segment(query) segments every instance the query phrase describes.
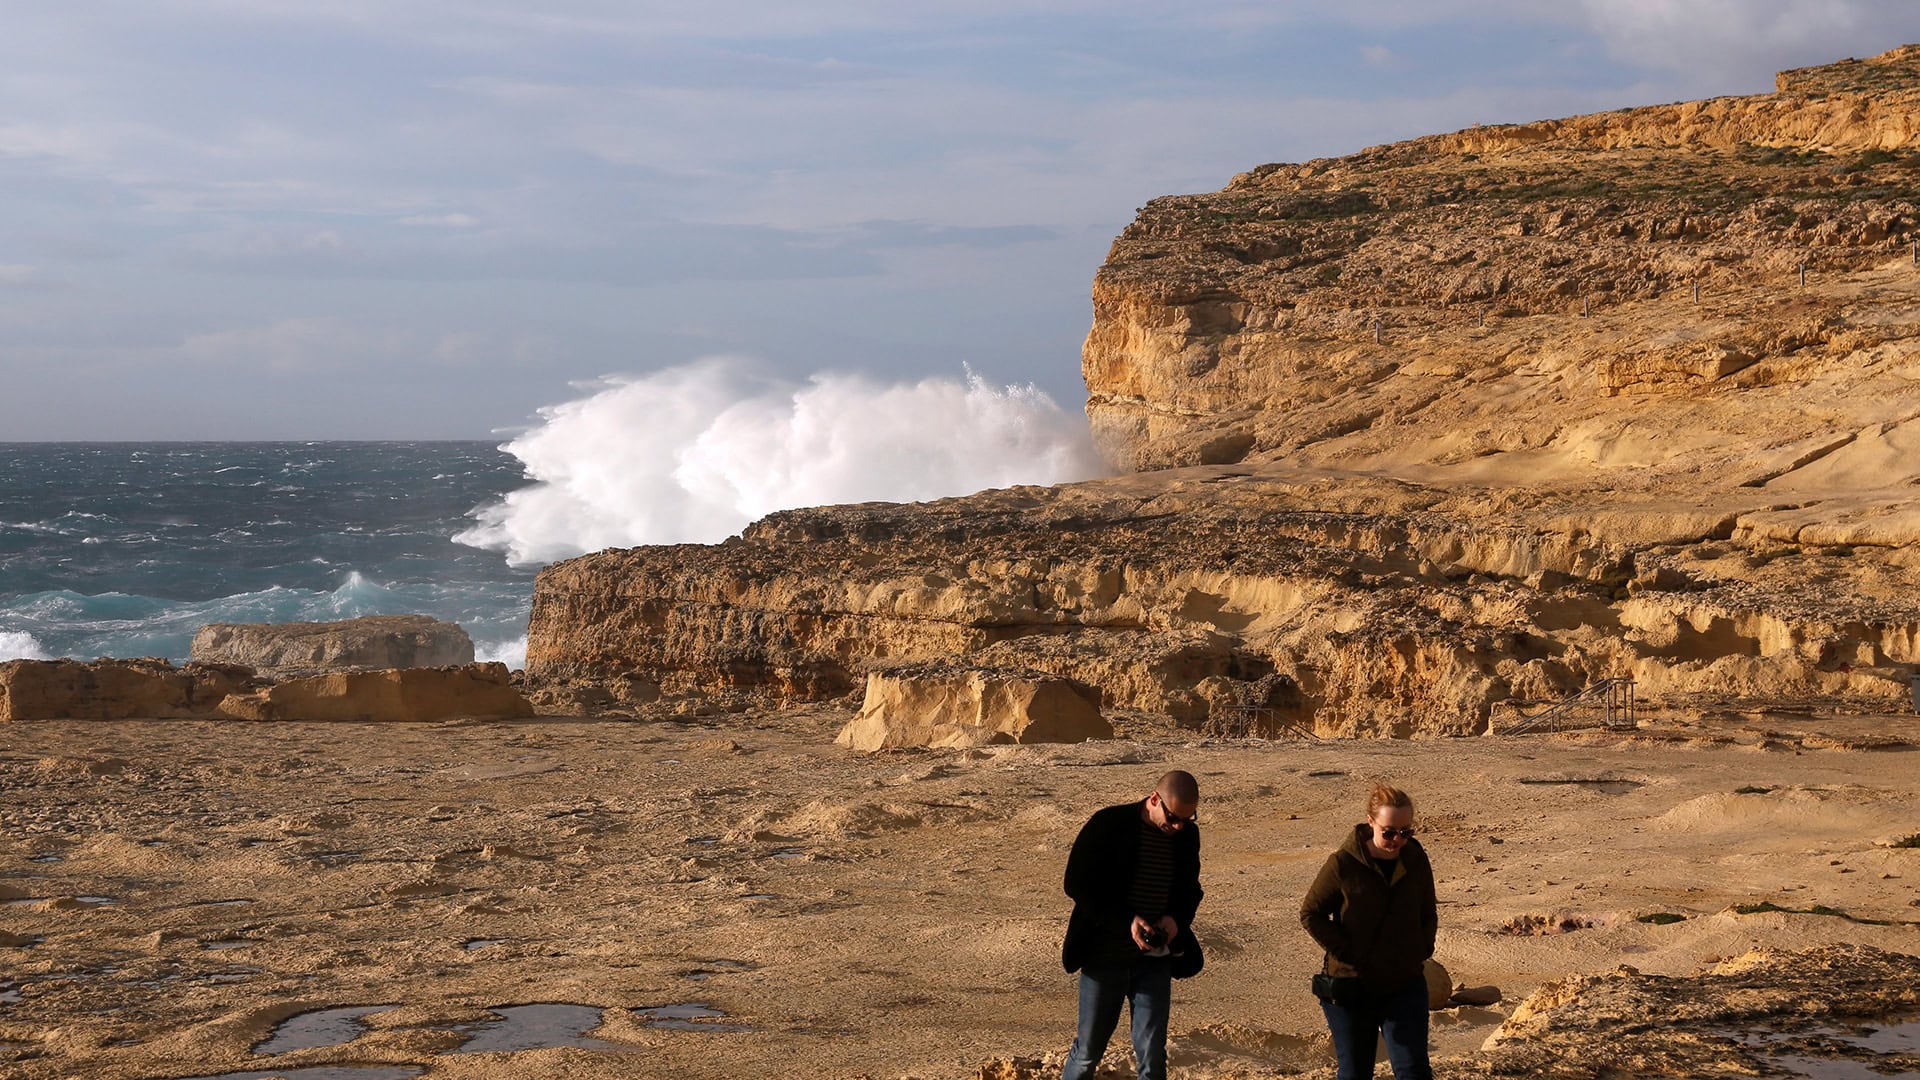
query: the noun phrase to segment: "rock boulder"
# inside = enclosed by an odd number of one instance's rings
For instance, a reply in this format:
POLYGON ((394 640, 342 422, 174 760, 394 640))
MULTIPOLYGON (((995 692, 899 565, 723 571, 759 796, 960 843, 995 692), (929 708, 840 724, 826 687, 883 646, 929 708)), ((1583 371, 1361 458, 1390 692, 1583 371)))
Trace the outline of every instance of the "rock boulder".
POLYGON ((510 719, 534 715, 530 703, 512 686, 506 666, 496 663, 444 667, 338 672, 270 684, 242 666, 193 663, 179 669, 164 660, 150 658, 83 663, 69 660, 17 660, 0 664, 0 720, 241 719, 245 720, 430 722, 453 718, 510 719))
POLYGON ((284 681, 244 698, 229 699, 225 707, 230 714, 249 719, 299 721, 427 722, 457 718, 510 719, 534 716, 532 705, 511 684, 508 669, 500 662, 440 667, 337 672, 284 681))
POLYGON ((839 734, 837 744, 866 751, 911 746, 959 747, 998 743, 1076 742, 1113 736, 1111 725, 1100 716, 1097 691, 1072 680, 1036 672, 923 666, 877 671, 869 676, 863 709, 839 734))
POLYGON ((421 615, 373 616, 334 622, 302 622, 279 624, 212 624, 202 627, 193 640, 190 653, 195 661, 244 664, 276 679, 331 671, 454 666, 474 663, 475 653, 470 636, 458 625, 421 615))
POLYGON ((208 718, 220 715, 221 702, 233 695, 247 693, 255 684, 252 670, 234 665, 190 663, 182 669, 156 658, 93 661, 92 663, 69 660, 15 660, 0 664, 0 721, 60 719, 113 720, 133 718, 208 718))

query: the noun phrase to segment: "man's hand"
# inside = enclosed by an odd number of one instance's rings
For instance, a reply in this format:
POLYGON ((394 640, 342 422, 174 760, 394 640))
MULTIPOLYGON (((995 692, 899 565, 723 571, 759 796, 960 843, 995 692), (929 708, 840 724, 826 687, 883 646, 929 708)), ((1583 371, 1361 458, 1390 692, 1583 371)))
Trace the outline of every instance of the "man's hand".
POLYGON ((1151 951, 1155 947, 1148 943, 1147 934, 1152 930, 1157 929, 1162 933, 1161 947, 1169 946, 1178 932, 1178 924, 1169 916, 1162 916, 1153 924, 1136 915, 1133 919, 1131 927, 1131 936, 1137 947, 1143 951, 1151 951))

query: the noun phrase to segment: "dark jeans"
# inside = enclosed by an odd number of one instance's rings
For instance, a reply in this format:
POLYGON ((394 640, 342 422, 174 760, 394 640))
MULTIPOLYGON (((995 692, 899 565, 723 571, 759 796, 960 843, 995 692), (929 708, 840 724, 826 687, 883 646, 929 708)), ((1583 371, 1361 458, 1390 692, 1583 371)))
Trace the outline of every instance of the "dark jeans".
POLYGON ((1163 1080, 1166 1075, 1166 1046, 1171 984, 1171 963, 1164 958, 1141 958, 1128 965, 1112 968, 1084 968, 1080 975, 1078 1031, 1062 1072, 1063 1080, 1090 1080, 1117 1024, 1122 1005, 1130 1003, 1131 1031, 1138 1080, 1163 1080))
POLYGON ((1411 981, 1406 987, 1349 1007, 1321 1001, 1338 1059, 1338 1080, 1367 1080, 1373 1076, 1378 1036, 1383 1036, 1395 1080, 1432 1080, 1428 1048, 1429 1019, 1427 989, 1424 978, 1411 981))

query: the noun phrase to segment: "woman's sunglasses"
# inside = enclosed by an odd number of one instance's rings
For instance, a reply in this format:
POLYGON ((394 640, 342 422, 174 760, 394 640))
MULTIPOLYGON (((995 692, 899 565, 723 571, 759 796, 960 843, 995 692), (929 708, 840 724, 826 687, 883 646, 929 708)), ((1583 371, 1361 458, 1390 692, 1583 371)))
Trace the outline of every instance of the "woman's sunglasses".
POLYGON ((1410 839, 1416 834, 1413 827, 1386 827, 1374 826, 1382 840, 1403 839, 1410 839))

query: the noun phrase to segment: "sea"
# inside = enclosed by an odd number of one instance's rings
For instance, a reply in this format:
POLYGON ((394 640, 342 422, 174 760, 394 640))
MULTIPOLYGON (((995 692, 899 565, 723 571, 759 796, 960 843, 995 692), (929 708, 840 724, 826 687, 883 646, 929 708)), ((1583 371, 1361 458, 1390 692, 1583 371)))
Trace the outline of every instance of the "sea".
POLYGON ((206 623, 324 621, 369 615, 421 613, 459 624, 473 638, 478 659, 523 665, 535 565, 510 565, 503 553, 457 543, 454 536, 475 526, 474 512, 529 482, 522 462, 492 442, 173 442, 165 443, 0 443, 0 658, 161 657, 183 663, 195 632, 206 623))

